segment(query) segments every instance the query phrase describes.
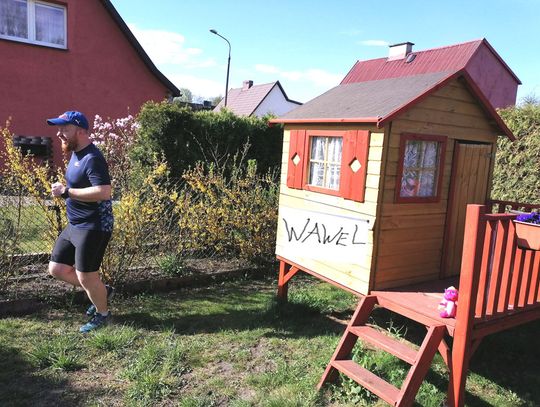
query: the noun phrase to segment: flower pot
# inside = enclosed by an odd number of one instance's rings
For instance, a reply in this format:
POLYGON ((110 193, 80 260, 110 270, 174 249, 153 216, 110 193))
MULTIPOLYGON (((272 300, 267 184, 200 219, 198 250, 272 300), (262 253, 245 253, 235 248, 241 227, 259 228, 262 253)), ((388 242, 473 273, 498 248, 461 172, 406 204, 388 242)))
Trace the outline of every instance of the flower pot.
POLYGON ((538 224, 527 223, 514 220, 515 225, 515 229, 518 247, 523 249, 536 250, 536 251, 540 250, 540 225, 538 224))

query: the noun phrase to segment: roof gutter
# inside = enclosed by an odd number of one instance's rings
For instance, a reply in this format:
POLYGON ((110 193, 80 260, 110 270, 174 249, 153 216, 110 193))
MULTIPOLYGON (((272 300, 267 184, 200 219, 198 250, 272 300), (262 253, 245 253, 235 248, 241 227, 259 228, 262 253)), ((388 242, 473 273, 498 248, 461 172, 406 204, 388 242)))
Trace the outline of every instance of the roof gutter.
POLYGON ((145 64, 158 80, 171 92, 172 96, 180 96, 181 94, 180 90, 164 75, 156 67, 135 37, 116 9, 115 9, 110 0, 102 0, 100 1, 124 34, 129 42, 135 49, 145 64))
POLYGON ((378 123, 379 123, 381 119, 380 115, 376 117, 350 118, 325 118, 303 119, 288 119, 284 118, 282 119, 278 118, 268 121, 273 124, 283 123, 284 124, 298 124, 321 123, 375 123, 379 127, 378 123))

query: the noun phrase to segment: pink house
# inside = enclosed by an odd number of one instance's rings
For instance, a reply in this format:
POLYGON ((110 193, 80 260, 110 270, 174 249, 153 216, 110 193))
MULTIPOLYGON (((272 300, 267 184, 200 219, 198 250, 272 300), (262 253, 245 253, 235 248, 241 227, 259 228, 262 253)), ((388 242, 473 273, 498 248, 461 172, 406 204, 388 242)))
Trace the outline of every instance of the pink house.
POLYGON ((138 113, 142 104, 149 100, 159 101, 180 95, 179 91, 154 65, 109 0, 82 1, 78 0, 64 0, 47 2, 32 0, 1 0, 0 5, 0 54, 3 62, 0 66, 0 87, 2 94, 0 101, 0 126, 10 119, 10 128, 23 148, 28 149, 44 159, 52 159, 55 164, 61 164, 60 144, 54 135, 54 129, 46 125, 45 119, 55 116, 67 110, 77 109, 85 113, 91 122, 96 113, 104 117, 116 118, 138 113))
MULTIPOLYGON (((280 116, 303 104, 289 99, 279 81, 258 85, 254 85, 252 80, 245 80, 243 84, 242 88, 234 88, 229 90, 227 96, 227 108, 237 115, 246 116, 256 116, 260 117, 269 114, 280 116)), ((215 107, 214 111, 219 111, 225 107, 225 99, 222 99, 219 104, 215 107)))

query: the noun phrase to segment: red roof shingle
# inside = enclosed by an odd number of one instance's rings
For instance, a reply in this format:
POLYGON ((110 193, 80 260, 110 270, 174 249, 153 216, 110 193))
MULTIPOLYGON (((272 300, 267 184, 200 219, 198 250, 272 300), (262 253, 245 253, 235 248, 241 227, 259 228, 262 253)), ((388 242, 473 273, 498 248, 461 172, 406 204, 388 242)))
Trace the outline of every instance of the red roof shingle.
POLYGON ((401 59, 388 61, 387 57, 357 62, 341 82, 341 84, 361 82, 429 73, 436 72, 455 72, 465 68, 482 45, 486 45, 491 50, 495 56, 506 68, 519 84, 521 83, 517 77, 506 64, 485 39, 482 39, 463 43, 420 51, 414 51, 410 53, 416 55, 412 63, 406 63, 407 59, 401 59))

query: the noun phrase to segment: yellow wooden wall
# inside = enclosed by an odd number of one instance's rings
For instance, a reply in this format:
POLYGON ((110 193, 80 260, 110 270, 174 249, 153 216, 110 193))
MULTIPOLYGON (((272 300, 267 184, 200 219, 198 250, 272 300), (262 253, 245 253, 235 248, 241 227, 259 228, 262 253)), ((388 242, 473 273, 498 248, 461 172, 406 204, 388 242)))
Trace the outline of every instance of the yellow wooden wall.
MULTIPOLYGON (((496 144, 496 139, 500 132, 489 120, 483 109, 461 81, 456 79, 401 115, 390 124, 388 146, 385 151, 384 177, 381 178, 381 201, 380 216, 375 229, 374 268, 371 285, 372 289, 394 287, 416 282, 438 279, 441 264, 453 153, 456 139, 496 144), (399 157, 400 135, 405 133, 448 136, 441 200, 437 203, 395 203, 396 177, 399 157)), ((493 173, 490 167, 489 176, 493 173)))
MULTIPOLYGON (((369 220, 371 224, 375 224, 378 206, 381 168, 383 153, 384 130, 374 126, 342 125, 286 125, 284 134, 279 205, 283 207, 320 212, 332 215, 359 217, 369 220), (360 203, 334 196, 302 190, 288 188, 286 184, 288 164, 290 131, 295 129, 336 130, 343 130, 362 129, 371 131, 366 184, 365 199, 364 203, 360 203)), ((355 263, 344 264, 335 262, 325 262, 317 261, 306 256, 289 259, 302 267, 315 272, 329 279, 363 294, 368 294, 373 260, 371 253, 373 249, 373 230, 370 230, 367 248, 367 256, 355 263)), ((278 228, 278 238, 276 244, 276 253, 279 255, 287 241, 280 239, 283 225, 279 221, 278 228)))

